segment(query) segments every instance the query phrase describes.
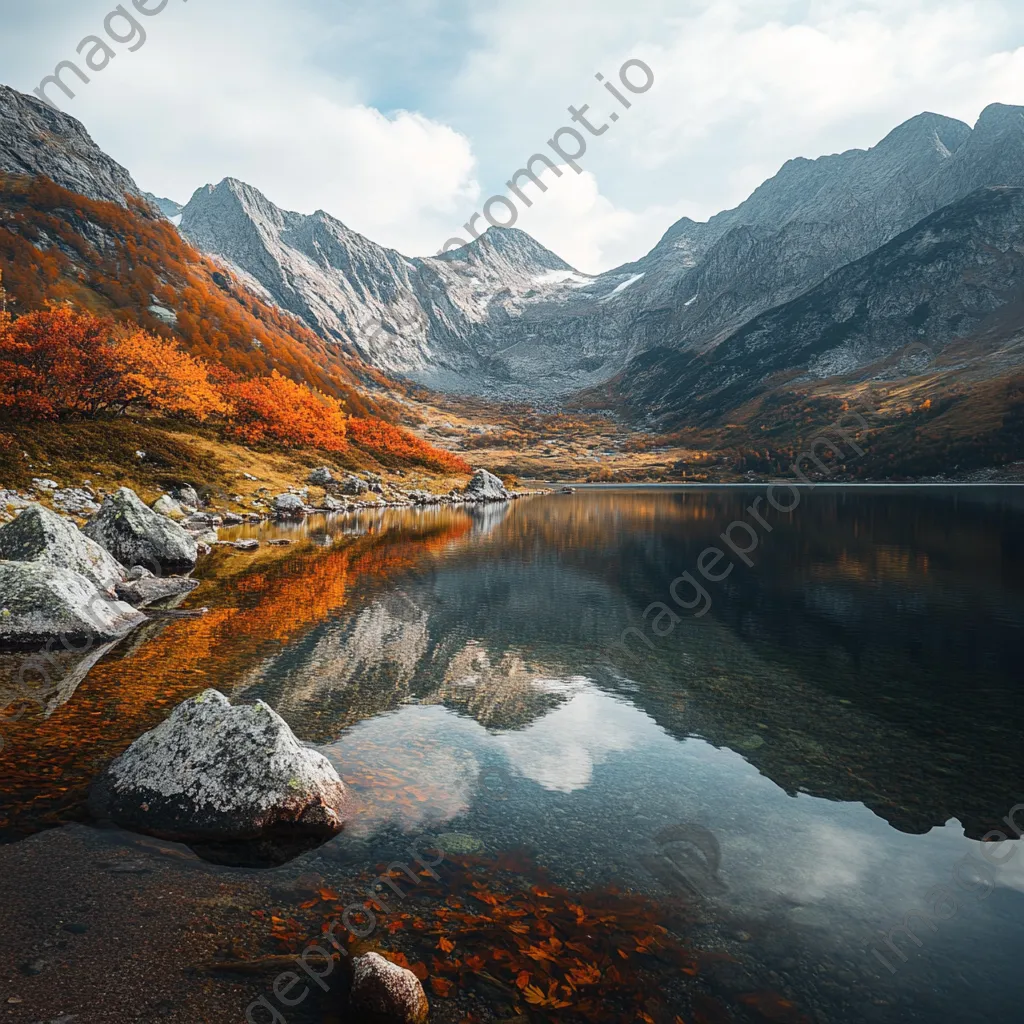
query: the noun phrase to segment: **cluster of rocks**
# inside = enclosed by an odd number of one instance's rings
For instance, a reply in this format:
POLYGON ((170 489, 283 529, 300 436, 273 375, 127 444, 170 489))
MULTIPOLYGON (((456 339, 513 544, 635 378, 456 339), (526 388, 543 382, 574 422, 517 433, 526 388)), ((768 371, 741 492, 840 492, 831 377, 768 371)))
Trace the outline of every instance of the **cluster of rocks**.
POLYGON ((320 467, 309 474, 308 483, 327 492, 325 496, 312 504, 308 488, 294 488, 271 499, 269 506, 274 517, 280 519, 300 519, 316 513, 350 513, 367 509, 398 508, 507 502, 523 496, 520 492, 509 492, 497 477, 485 470, 478 470, 464 491, 454 490, 446 494, 437 494, 422 490, 403 490, 386 484, 379 475, 368 473, 361 477, 349 473, 338 479, 328 467, 320 467))
POLYGON ((0 528, 0 646, 40 646, 59 636, 68 643, 107 642, 120 638, 148 619, 139 609, 190 593, 199 583, 182 575, 194 569, 198 553, 197 543, 184 529, 147 507, 133 491, 124 488, 108 496, 82 531, 70 520, 36 503, 28 503, 13 521, 0 528))

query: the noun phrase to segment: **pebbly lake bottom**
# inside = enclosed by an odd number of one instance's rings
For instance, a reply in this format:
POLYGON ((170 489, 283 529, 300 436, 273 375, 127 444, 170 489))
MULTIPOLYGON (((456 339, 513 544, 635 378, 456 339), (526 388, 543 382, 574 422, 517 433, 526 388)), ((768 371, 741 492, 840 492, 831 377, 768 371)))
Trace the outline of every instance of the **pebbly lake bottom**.
POLYGON ((649 612, 764 489, 591 490, 470 513, 453 509, 345 517, 237 533, 294 542, 248 555, 218 551, 196 574, 206 582, 187 603, 208 614, 146 627, 5 731, 0 859, 5 927, 0 935, 0 1009, 8 1020, 341 1020, 343 971, 281 983, 300 953, 355 904, 371 904, 348 919, 351 950, 380 949, 422 974, 435 1020, 959 1021, 1019 1019, 1024 938, 1024 858, 1017 843, 983 843, 1024 823, 1024 771, 1019 656, 1024 610, 1024 495, 1010 488, 816 490, 790 515, 774 514, 756 552, 716 586, 708 615, 684 617, 656 637, 649 612), (354 795, 355 815, 339 838, 278 869, 255 871, 211 865, 184 847, 90 826, 83 805, 90 780, 103 765, 179 703, 209 685, 244 703, 261 697, 332 760, 354 795), (646 635, 624 654, 616 645, 631 626, 646 635), (422 866, 409 857, 411 844, 433 852, 422 866), (390 865, 398 865, 392 885, 373 889, 390 865))

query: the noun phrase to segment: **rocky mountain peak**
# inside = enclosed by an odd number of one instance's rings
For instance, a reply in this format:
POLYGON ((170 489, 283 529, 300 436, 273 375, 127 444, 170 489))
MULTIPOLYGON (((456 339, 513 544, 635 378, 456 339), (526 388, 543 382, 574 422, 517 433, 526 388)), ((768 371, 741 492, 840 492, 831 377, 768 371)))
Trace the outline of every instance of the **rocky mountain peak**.
POLYGON ((523 271, 541 272, 545 270, 554 271, 573 271, 571 266, 523 230, 512 228, 491 227, 478 239, 461 248, 437 257, 450 263, 469 262, 492 262, 496 256, 523 271))
POLYGON ((127 196, 143 199, 143 195, 127 170, 107 155, 96 145, 81 122, 67 114, 56 110, 35 98, 0 84, 0 173, 48 178, 61 187, 94 200, 116 203, 125 208, 127 196))

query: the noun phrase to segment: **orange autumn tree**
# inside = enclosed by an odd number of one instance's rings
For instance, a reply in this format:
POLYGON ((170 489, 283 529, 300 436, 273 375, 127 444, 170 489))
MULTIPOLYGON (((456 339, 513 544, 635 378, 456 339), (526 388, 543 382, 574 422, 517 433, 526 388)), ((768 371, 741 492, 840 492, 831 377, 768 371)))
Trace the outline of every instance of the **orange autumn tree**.
POLYGON ((347 432, 346 415, 340 403, 334 398, 284 377, 275 370, 269 377, 259 377, 225 385, 223 391, 232 407, 233 422, 232 431, 239 438, 249 443, 271 441, 289 447, 308 446, 336 452, 347 449, 347 432))
POLYGON ((0 321, 0 410, 32 418, 53 419, 68 416, 96 417, 103 414, 123 414, 134 407, 201 420, 227 407, 210 380, 207 364, 183 352, 176 343, 62 305, 49 307, 15 319, 5 315, 0 321))
POLYGON ((168 342, 138 328, 122 328, 116 334, 111 359, 119 380, 119 393, 116 403, 122 413, 133 405, 139 405, 163 414, 189 416, 199 421, 205 420, 209 415, 227 412, 229 406, 210 378, 210 369, 205 362, 186 353, 177 344, 168 342))

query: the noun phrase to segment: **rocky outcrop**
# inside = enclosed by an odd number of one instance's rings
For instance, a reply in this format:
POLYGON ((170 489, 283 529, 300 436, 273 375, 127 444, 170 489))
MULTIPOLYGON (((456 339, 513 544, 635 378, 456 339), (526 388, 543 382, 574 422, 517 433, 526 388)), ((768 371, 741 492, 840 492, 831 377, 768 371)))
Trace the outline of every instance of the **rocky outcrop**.
POLYGON ((127 207, 126 196, 144 198, 128 171, 99 149, 78 120, 53 108, 34 97, 0 85, 0 173, 48 178, 61 187, 95 200, 110 202, 127 207))
POLYGON ((85 527, 84 533, 103 547, 123 564, 131 566, 140 565, 160 574, 170 574, 193 569, 198 556, 196 540, 180 526, 147 507, 131 489, 122 488, 105 499, 100 511, 85 527))
POLYGON ((425 1024, 429 1011, 429 1004, 419 979, 409 970, 389 961, 379 954, 371 952, 353 960, 353 977, 349 1000, 358 1020, 371 1024, 425 1024))
POLYGON ((200 496, 194 487, 188 484, 181 484, 171 489, 170 495, 179 505, 186 506, 190 509, 195 510, 201 508, 203 503, 200 496))
POLYGON ((510 495, 501 480, 486 470, 478 469, 466 489, 465 496, 467 500, 482 502, 505 502, 510 500, 510 495))
POLYGON ((106 769, 90 793, 90 808, 95 818, 111 821, 127 829, 193 845, 202 855, 228 863, 281 863, 302 850, 326 841, 342 829, 346 812, 346 789, 330 762, 321 753, 300 744, 286 723, 266 703, 233 707, 219 691, 209 690, 181 704, 165 722, 141 737, 106 769))
POLYGON ((72 522, 37 504, 33 504, 23 511, 17 519, 0 529, 0 559, 12 561, 38 563, 71 570, 83 576, 100 590, 109 593, 125 576, 126 569, 100 545, 83 534, 72 522))
POLYGON ((146 616, 130 606, 101 594, 91 580, 71 570, 40 562, 18 562, 0 561, 0 647, 41 646, 51 639, 61 637, 71 644, 107 642, 119 639, 146 621, 146 616))

